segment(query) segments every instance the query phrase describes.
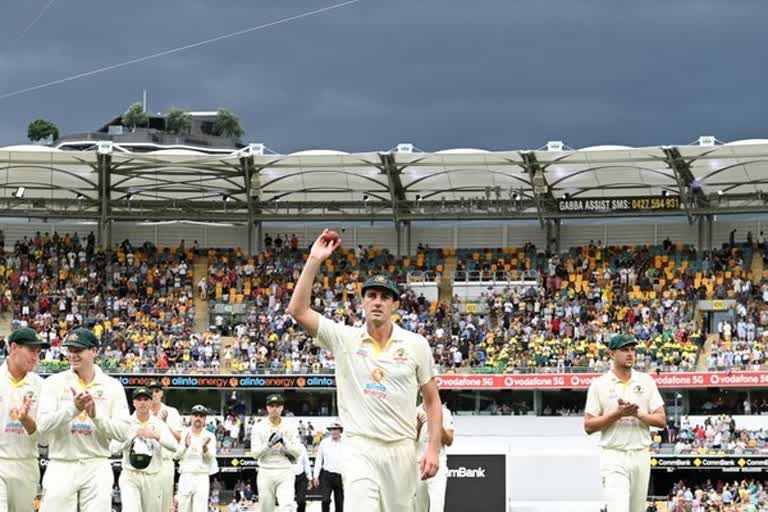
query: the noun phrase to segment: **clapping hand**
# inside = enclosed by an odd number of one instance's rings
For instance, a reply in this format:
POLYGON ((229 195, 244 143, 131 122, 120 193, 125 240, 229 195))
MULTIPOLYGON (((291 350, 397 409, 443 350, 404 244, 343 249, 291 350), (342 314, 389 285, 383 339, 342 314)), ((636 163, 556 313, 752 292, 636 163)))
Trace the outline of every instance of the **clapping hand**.
POLYGON ((95 403, 93 398, 88 391, 77 393, 74 388, 70 388, 74 401, 74 403, 79 412, 85 411, 91 418, 95 418, 95 403))
POLYGON ((283 443, 284 445, 284 441, 282 435, 278 432, 274 432, 270 435, 269 442, 269 447, 273 447, 279 443, 283 443))
POLYGON ((137 431, 136 435, 143 438, 150 439, 154 439, 159 440, 160 436, 158 431, 151 426, 147 425, 142 427, 137 431))
POLYGON ((24 396, 22 404, 16 411, 17 412, 19 421, 23 422, 29 419, 29 414, 31 410, 32 400, 30 396, 24 396))
POLYGON ((619 407, 618 410, 620 417, 637 416, 639 409, 638 405, 630 402, 625 401, 619 397, 618 402, 619 407))

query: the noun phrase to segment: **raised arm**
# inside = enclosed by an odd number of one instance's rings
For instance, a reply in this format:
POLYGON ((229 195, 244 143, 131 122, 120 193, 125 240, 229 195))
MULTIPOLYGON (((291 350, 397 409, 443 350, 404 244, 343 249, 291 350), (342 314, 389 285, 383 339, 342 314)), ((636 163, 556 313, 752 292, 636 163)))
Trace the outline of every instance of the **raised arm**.
POLYGON ((325 229, 312 246, 308 259, 296 284, 289 304, 286 311, 290 315, 313 337, 317 335, 319 323, 319 314, 311 308, 311 299, 312 287, 321 267, 322 262, 327 258, 341 245, 341 241, 334 232, 325 229))

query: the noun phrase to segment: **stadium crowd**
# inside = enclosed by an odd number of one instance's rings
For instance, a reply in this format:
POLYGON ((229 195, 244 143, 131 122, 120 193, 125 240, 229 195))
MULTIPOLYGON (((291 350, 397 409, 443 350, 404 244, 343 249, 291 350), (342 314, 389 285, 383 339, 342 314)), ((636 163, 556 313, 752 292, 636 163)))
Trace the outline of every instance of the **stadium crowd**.
MULTIPOLYGON (((446 372, 604 371, 607 367, 604 342, 616 332, 632 332, 639 338, 637 367, 646 371, 694 370, 706 336, 695 316, 696 299, 736 300, 735 322, 721 321, 718 326, 719 337, 706 362, 709 369, 756 368, 766 361, 765 330, 762 324, 768 281, 751 277, 752 245, 735 243, 703 254, 688 246, 665 240, 663 245, 635 247, 603 246, 599 240, 555 255, 529 244, 520 249, 441 250, 420 245, 415 256, 397 258, 386 250, 362 246, 338 251, 324 266, 313 292, 315 310, 354 326, 363 323, 359 289, 366 277, 384 271, 403 284, 410 272, 441 275, 447 257, 457 256, 457 269, 479 278, 527 278, 526 285, 490 288, 472 309, 456 297, 451 302, 430 303, 424 296, 404 287, 396 319, 406 328, 425 335, 432 345, 435 361, 446 372)), ((191 276, 196 245, 160 249, 147 242, 135 248, 127 239, 107 253, 96 247, 93 233, 82 239, 76 234, 39 234, 19 241, 0 258, 0 309, 11 311, 16 324, 32 326, 53 344, 41 360, 45 369, 64 365, 60 349, 61 338, 71 329, 89 323, 103 340, 102 364, 107 368, 129 370, 325 373, 335 369, 332 356, 314 347, 284 311, 307 254, 294 234, 265 239, 265 250, 250 258, 237 249, 208 249, 208 275, 191 276), (242 315, 216 315, 209 330, 195 330, 195 291, 213 308, 214 303, 242 305, 242 315)))
POLYGON ((668 441, 674 444, 674 454, 714 455, 725 454, 768 454, 768 431, 762 429, 752 429, 738 428, 735 419, 730 415, 709 416, 701 423, 693 424, 686 415, 681 420, 679 431, 673 431, 668 441))
MULTIPOLYGON (((674 485, 672 491, 663 503, 669 512, 708 512, 712 511, 725 512, 763 512, 768 510, 768 481, 752 478, 746 478, 731 482, 719 481, 713 482, 710 478, 700 484, 689 484, 681 480, 674 485)), ((654 512, 661 509, 655 503, 647 509, 654 512)))

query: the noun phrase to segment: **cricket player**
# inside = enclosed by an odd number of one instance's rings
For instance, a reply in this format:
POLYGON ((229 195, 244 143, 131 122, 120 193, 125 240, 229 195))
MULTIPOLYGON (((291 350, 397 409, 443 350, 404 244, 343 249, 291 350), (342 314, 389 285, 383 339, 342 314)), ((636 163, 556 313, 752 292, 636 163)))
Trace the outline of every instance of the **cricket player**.
MULTIPOLYGON (((151 380, 147 383, 147 387, 152 391, 151 414, 166 423, 177 442, 181 442, 181 435, 183 428, 181 417, 177 409, 164 403, 164 390, 161 383, 157 380, 151 380)), ((175 451, 162 450, 162 466, 160 472, 160 478, 164 482, 162 488, 163 492, 162 499, 162 504, 159 510, 162 512, 170 512, 173 499, 175 468, 174 457, 175 451)))
POLYGON ((652 377, 633 369, 637 340, 631 335, 619 334, 610 339, 608 347, 613 369, 590 383, 585 410, 584 428, 588 435, 600 431, 600 472, 608 512, 645 512, 650 472, 650 427, 665 428, 666 420, 663 400, 652 377))
POLYGON ((314 485, 320 489, 322 500, 322 512, 330 512, 331 495, 333 494, 335 512, 342 512, 344 504, 344 492, 341 473, 339 468, 342 446, 341 436, 343 431, 342 425, 334 421, 328 428, 331 435, 323 439, 320 443, 315 461, 314 474, 314 485))
MULTIPOLYGON (((444 512, 448 472, 445 447, 453 444, 455 429, 453 418, 451 413, 444 404, 442 410, 443 423, 440 431, 441 445, 439 456, 439 468, 437 474, 433 477, 424 481, 417 482, 416 503, 415 512, 444 512)), ((427 419, 422 402, 417 409, 417 434, 419 442, 419 449, 423 452, 428 447, 430 434, 424 426, 427 419)))
POLYGON ((109 459, 111 440, 127 441, 130 431, 130 416, 125 391, 119 381, 105 374, 94 362, 100 346, 98 338, 88 329, 81 328, 72 331, 65 337, 62 345, 66 350, 71 369, 46 378, 42 386, 37 425, 39 434, 48 444, 49 463, 43 478, 43 495, 40 512, 102 512, 111 509, 112 492, 114 477, 109 459))
POLYGON ((131 430, 128 440, 124 442, 112 441, 111 446, 113 453, 122 452, 122 469, 119 479, 119 485, 123 512, 151 512, 161 510, 163 487, 164 483, 161 478, 163 452, 177 452, 178 444, 166 423, 151 414, 152 391, 144 386, 134 390, 133 399, 134 413, 131 417, 131 430))
POLYGON ((251 451, 259 466, 257 480, 258 499, 261 512, 274 512, 276 497, 279 504, 278 512, 295 512, 297 506, 295 500, 295 479, 293 465, 301 453, 301 444, 296 426, 283 418, 284 398, 278 394, 270 394, 266 401, 268 417, 253 425, 251 437, 251 451))
POLYGON ((216 463, 216 441, 214 435, 206 430, 207 409, 202 405, 195 405, 192 409, 192 426, 182 434, 183 441, 176 456, 180 461, 179 465, 178 500, 178 512, 207 512, 210 490, 210 476, 216 463))
POLYGON ((325 230, 314 243, 286 311, 315 339, 317 345, 334 353, 336 361, 337 392, 340 416, 346 432, 340 468, 345 492, 345 512, 399 512, 412 509, 418 472, 424 480, 436 475, 439 462, 440 436, 433 436, 418 468, 412 462, 417 457, 416 436, 416 402, 418 391, 422 391, 429 431, 438 432, 442 424, 441 404, 436 384, 433 380, 433 359, 427 339, 393 324, 392 317, 398 304, 400 294, 397 284, 384 275, 372 276, 362 286, 362 303, 365 315, 365 326, 357 328, 334 322, 310 308, 312 286, 322 264, 341 244, 336 232, 325 230))
POLYGON ((33 502, 36 497, 40 478, 39 472, 36 417, 43 379, 34 372, 42 348, 48 346, 32 328, 22 328, 12 333, 7 339, 8 357, 0 368, 0 420, 3 424, 0 433, 0 512, 26 512, 32 510, 33 502))

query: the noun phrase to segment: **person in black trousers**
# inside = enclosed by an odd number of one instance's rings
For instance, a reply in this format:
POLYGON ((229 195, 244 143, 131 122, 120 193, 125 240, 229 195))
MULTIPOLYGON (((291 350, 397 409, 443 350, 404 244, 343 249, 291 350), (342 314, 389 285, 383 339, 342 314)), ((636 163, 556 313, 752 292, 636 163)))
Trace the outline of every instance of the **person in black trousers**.
POLYGON ((322 512, 330 512, 331 494, 335 505, 335 512, 342 512, 344 508, 344 494, 341 474, 339 467, 339 460, 341 445, 341 439, 342 427, 340 423, 336 422, 327 427, 331 435, 321 441, 315 462, 314 475, 315 475, 314 484, 320 488, 322 499, 322 512))
POLYGON ((306 495, 307 491, 312 489, 313 485, 312 476, 312 469, 306 448, 302 444, 301 453, 294 464, 295 482, 295 501, 297 505, 297 512, 306 512, 306 495))

